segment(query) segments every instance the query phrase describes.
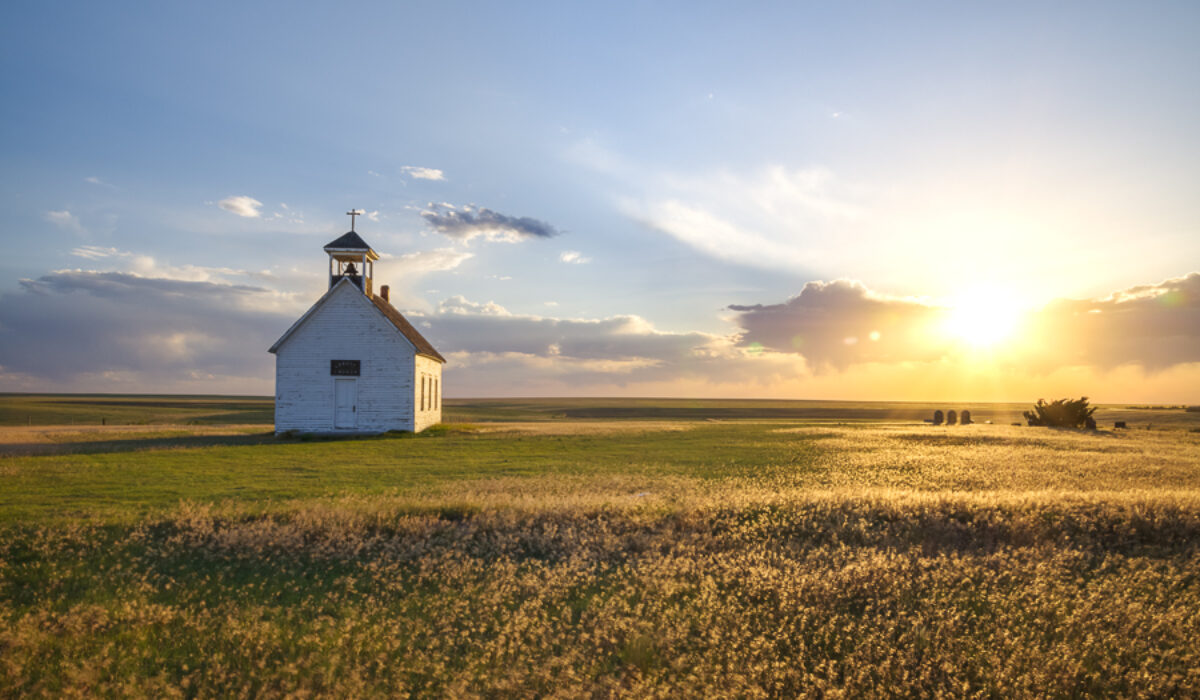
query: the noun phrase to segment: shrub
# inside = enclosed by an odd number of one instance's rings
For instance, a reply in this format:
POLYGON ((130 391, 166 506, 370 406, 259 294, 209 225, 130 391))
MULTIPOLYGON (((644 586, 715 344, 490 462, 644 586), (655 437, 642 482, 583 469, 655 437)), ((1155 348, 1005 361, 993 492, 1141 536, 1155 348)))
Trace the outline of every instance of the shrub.
POLYGON ((1078 428, 1088 426, 1094 428, 1095 424, 1092 415, 1097 408, 1089 407, 1087 396, 1079 399, 1059 399, 1049 403, 1042 399, 1037 400, 1033 411, 1027 411, 1023 414, 1029 426, 1065 427, 1078 428))

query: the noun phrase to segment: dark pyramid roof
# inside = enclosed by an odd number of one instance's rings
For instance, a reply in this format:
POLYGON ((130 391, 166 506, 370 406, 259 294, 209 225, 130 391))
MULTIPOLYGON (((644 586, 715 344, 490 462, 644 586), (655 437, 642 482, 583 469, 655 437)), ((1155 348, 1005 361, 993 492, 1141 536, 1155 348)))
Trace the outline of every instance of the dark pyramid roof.
POLYGON ((437 351, 417 330, 406 318, 387 301, 378 296, 371 295, 371 300, 393 324, 415 347, 418 354, 425 355, 445 363, 445 359, 437 351))
POLYGON ((324 250, 336 249, 367 250, 372 250, 370 246, 354 231, 350 231, 324 246, 324 250))

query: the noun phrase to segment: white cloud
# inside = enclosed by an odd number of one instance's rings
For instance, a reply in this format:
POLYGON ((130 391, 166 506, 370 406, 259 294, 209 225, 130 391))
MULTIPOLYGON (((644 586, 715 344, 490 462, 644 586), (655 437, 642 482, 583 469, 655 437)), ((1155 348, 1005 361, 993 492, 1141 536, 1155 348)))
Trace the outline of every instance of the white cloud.
POLYGON ((65 230, 80 234, 87 233, 86 229, 82 225, 79 218, 66 209, 59 211, 48 211, 45 215, 46 220, 65 230))
POLYGON ((364 215, 368 218, 367 219, 373 222, 379 222, 380 218, 380 212, 377 210, 374 211, 368 212, 364 215))
POLYGON ((579 251, 565 251, 560 254, 560 261, 569 264, 585 264, 591 261, 591 259, 582 255, 579 251))
POLYGON ((418 179, 436 181, 441 181, 445 180, 444 172, 438 169, 415 166, 404 166, 400 168, 402 173, 414 179, 418 179))
POLYGON ((840 180, 826 168, 792 169, 772 165, 749 177, 723 173, 700 176, 664 177, 658 194, 647 198, 626 200, 623 207, 630 216, 711 256, 747 265, 795 270, 822 262, 831 235, 865 216, 861 192, 840 180))
POLYGON ((381 255, 388 275, 406 278, 430 273, 455 269, 464 262, 473 257, 473 253, 457 250, 453 248, 441 248, 432 250, 416 251, 397 256, 386 254, 381 255))
POLYGON ((826 167, 791 168, 776 164, 744 172, 715 171, 696 173, 656 172, 588 138, 575 142, 563 157, 610 179, 615 192, 617 207, 632 219, 715 258, 749 266, 796 271, 845 260, 844 250, 853 246, 852 237, 868 223, 879 196, 874 189, 844 180, 826 167))
MULTIPOLYGON (((223 267, 213 267, 188 264, 176 266, 163 262, 149 255, 107 247, 84 245, 71 250, 71 255, 91 261, 106 260, 111 269, 102 271, 92 270, 59 270, 54 274, 124 274, 147 280, 165 280, 183 282, 203 282, 221 285, 228 285, 274 279, 274 275, 268 270, 252 271, 223 267)), ((288 309, 298 309, 302 303, 294 293, 272 292, 271 308, 288 309)), ((262 294, 255 299, 267 299, 262 294)))
POLYGON ((88 183, 112 189, 116 189, 116 186, 104 181, 100 178, 95 176, 90 176, 83 179, 88 183))
POLYGON ((248 218, 259 218, 261 215, 260 208, 263 206, 261 202, 249 196, 241 195, 243 196, 231 196, 218 202, 219 207, 238 216, 248 218))
MULTIPOLYGON (((380 260, 376 265, 374 283, 377 288, 386 283, 391 289, 390 298, 392 303, 399 308, 429 308, 429 302, 421 297, 414 290, 416 284, 432 273, 452 271, 474 256, 473 253, 452 248, 441 248, 429 250, 416 251, 397 256, 386 253, 380 254, 380 260)), ((437 290, 426 290, 423 294, 435 294, 437 290)))
POLYGON ((678 333, 659 331, 647 320, 635 315, 620 315, 599 319, 568 319, 513 313, 495 302, 477 303, 459 295, 443 300, 431 317, 433 341, 445 345, 446 351, 497 354, 512 353, 550 357, 596 360, 621 360, 642 359, 657 364, 691 356, 696 349, 711 350, 719 346, 734 353, 732 339, 698 332, 678 333))
POLYGON ((570 319, 512 313, 494 302, 476 303, 458 295, 443 301, 433 314, 424 317, 423 333, 448 358, 458 390, 473 396, 527 394, 560 395, 595 395, 656 390, 679 391, 682 385, 735 383, 743 392, 775 383, 781 376, 793 380, 805 371, 804 360, 771 352, 752 354, 736 346, 736 337, 694 332, 662 332, 646 319, 631 314, 595 319, 570 319))
POLYGON ((723 219, 706 209, 676 200, 667 200, 650 204, 640 212, 631 212, 644 223, 655 230, 665 233, 711 256, 753 266, 797 268, 812 262, 811 256, 792 241, 780 241, 774 237, 723 219))
POLYGON ((109 247, 103 247, 90 245, 86 245, 75 248, 71 251, 71 255, 92 260, 107 258, 120 255, 122 253, 117 248, 109 247))
POLYGON ((485 304, 471 302, 461 295, 457 295, 443 301, 438 305, 437 314, 477 315, 494 316, 513 316, 510 312, 494 302, 490 301, 485 304))

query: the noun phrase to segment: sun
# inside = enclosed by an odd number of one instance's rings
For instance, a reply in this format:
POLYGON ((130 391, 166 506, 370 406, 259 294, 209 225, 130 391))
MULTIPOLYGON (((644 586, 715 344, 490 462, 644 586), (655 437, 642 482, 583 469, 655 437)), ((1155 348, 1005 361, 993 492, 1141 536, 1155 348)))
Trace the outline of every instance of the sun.
POLYGON ((955 299, 948 309, 944 328, 947 335, 976 348, 991 348, 1013 337, 1021 320, 1023 313, 1018 297, 1007 290, 994 286, 978 286, 969 290, 955 299))

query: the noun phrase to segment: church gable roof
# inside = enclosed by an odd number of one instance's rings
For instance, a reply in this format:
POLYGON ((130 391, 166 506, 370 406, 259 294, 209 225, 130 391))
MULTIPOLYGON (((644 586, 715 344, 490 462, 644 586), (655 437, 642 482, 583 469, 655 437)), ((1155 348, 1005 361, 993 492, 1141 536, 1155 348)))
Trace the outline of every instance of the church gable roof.
POLYGON ((445 359, 438 352, 401 313, 397 310, 387 301, 378 296, 372 296, 370 300, 385 316, 416 348, 418 354, 425 355, 444 363, 445 359))
POLYGON ((274 353, 344 285, 349 285, 355 296, 371 303, 413 346, 418 354, 427 356, 445 364, 445 359, 435 349, 398 310, 379 297, 373 296, 368 299, 349 279, 343 278, 332 287, 307 311, 270 347, 269 352, 274 353))

